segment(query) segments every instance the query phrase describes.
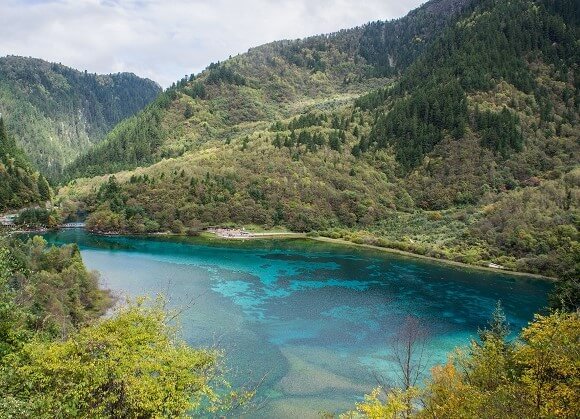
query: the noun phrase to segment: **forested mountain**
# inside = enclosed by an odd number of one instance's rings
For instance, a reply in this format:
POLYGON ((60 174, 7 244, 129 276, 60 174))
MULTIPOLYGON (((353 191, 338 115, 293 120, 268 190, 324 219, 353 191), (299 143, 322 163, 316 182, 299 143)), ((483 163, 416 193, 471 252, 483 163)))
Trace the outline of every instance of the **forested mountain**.
POLYGON ((495 263, 507 268, 571 278, 577 277, 579 248, 577 222, 580 197, 579 50, 578 4, 572 0, 455 1, 431 1, 398 21, 372 24, 326 36, 269 44, 209 67, 203 73, 179 81, 142 112, 117 126, 103 143, 73 164, 67 173, 72 177, 99 175, 142 166, 151 166, 95 178, 76 180, 59 192, 65 213, 89 210, 89 225, 98 230, 158 231, 170 229, 177 232, 217 223, 275 225, 475 264, 495 263))
POLYGON ((68 178, 109 173, 119 170, 153 163, 165 157, 175 157, 215 139, 221 143, 254 129, 252 124, 290 117, 312 108, 331 109, 343 103, 349 103, 359 95, 389 83, 415 59, 434 39, 437 33, 448 25, 451 19, 467 7, 471 0, 434 0, 401 19, 388 22, 376 22, 352 29, 299 40, 278 41, 255 48, 221 63, 212 63, 201 74, 188 76, 178 81, 143 112, 117 126, 100 146, 92 149, 67 169, 68 178))
POLYGON ((46 179, 40 174, 34 171, 23 152, 18 148, 13 137, 9 135, 6 129, 3 117, 0 115, 0 211, 11 209, 18 209, 26 205, 45 202, 51 198, 51 189, 46 179))
POLYGON ((0 111, 4 116, 8 130, 36 167, 49 177, 55 178, 60 175, 62 168, 92 145, 98 143, 112 127, 122 120, 136 113, 155 98, 162 89, 155 83, 128 73, 122 73, 107 75, 99 75, 78 71, 60 64, 51 63, 38 59, 13 56, 0 57, 0 111))

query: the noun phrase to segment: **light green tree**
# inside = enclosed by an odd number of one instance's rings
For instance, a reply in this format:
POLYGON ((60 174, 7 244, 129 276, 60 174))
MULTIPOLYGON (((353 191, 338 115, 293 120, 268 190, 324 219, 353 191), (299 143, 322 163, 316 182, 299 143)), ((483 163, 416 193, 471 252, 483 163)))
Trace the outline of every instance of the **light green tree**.
POLYGON ((174 328, 169 325, 171 318, 159 303, 150 305, 140 301, 120 310, 118 314, 81 330, 64 341, 48 342, 37 339, 25 344, 22 350, 7 356, 0 374, 0 417, 75 418, 139 418, 184 417, 189 413, 211 412, 246 401, 252 394, 231 392, 226 385, 226 396, 215 389, 225 384, 219 375, 220 354, 214 350, 194 349, 178 339, 174 328))

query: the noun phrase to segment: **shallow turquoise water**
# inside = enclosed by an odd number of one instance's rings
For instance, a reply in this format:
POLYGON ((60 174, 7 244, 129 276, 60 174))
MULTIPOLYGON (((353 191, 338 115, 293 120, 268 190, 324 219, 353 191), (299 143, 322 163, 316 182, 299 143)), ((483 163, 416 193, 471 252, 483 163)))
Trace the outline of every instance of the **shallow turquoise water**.
POLYGON ((542 281, 446 266, 441 264, 364 249, 346 247, 305 240, 289 240, 230 242, 187 239, 108 237, 92 235, 81 230, 65 230, 44 236, 51 243, 78 243, 87 267, 100 271, 103 284, 121 296, 166 294, 176 307, 192 306, 181 315, 182 336, 193 345, 216 345, 225 351, 231 380, 235 383, 254 383, 266 377, 260 388, 261 409, 249 413, 249 417, 316 417, 319 411, 340 411, 349 408, 376 384, 375 373, 393 377, 389 358, 388 344, 409 313, 420 318, 428 333, 427 347, 431 364, 444 361, 447 353, 458 345, 466 345, 479 327, 484 326, 497 300, 501 299, 513 329, 517 331, 545 304, 550 285, 542 281))

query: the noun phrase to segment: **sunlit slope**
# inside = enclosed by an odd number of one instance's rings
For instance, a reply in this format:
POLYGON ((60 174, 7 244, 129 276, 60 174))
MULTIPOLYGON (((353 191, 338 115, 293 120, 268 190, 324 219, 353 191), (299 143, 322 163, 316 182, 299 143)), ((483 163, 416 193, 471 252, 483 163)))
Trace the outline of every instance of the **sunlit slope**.
POLYGON ((439 32, 448 25, 452 18, 468 6, 467 0, 435 0, 397 21, 372 23, 364 26, 327 35, 316 36, 301 40, 278 41, 258 47, 220 63, 211 64, 201 74, 180 80, 142 113, 122 123, 113 130, 103 144, 91 150, 67 169, 68 178, 102 174, 153 163, 165 157, 176 157, 212 141, 224 142, 246 132, 256 122, 272 122, 281 118, 287 118, 310 109, 331 109, 354 100, 359 95, 388 84, 399 76, 417 56, 429 46, 439 32))

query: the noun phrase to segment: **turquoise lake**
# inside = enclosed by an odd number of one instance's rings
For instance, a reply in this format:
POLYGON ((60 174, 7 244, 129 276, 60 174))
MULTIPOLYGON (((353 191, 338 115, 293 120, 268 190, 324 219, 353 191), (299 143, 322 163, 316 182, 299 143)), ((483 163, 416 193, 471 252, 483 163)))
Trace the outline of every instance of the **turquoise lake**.
POLYGON ((393 366, 389 358, 389 343, 408 315, 419 317, 427 332, 427 346, 430 365, 442 362, 454 347, 467 345, 479 328, 485 326, 497 300, 501 300, 513 329, 516 333, 545 305, 551 284, 540 280, 460 268, 383 252, 306 240, 256 240, 241 242, 199 239, 108 237, 93 235, 81 230, 65 230, 43 235, 53 244, 78 243, 87 267, 100 272, 102 284, 120 297, 165 294, 175 307, 190 307, 179 317, 183 338, 193 346, 217 346, 225 351, 229 377, 233 384, 258 382, 264 377, 257 400, 261 408, 251 412, 246 417, 317 417, 320 411, 336 412, 349 409, 376 385, 375 375, 392 376, 393 366))

